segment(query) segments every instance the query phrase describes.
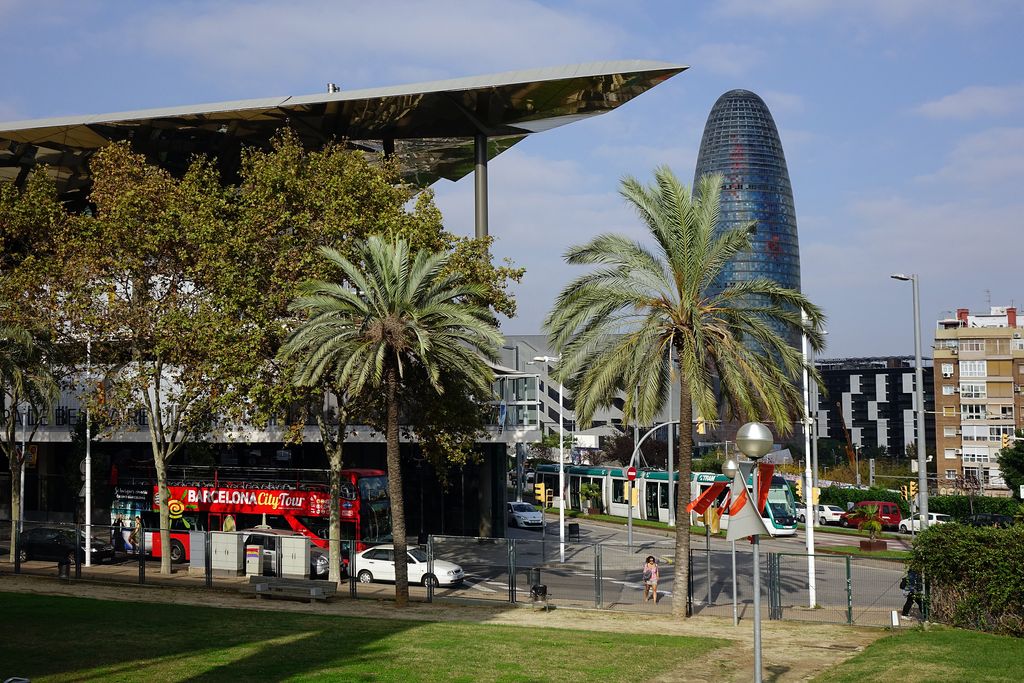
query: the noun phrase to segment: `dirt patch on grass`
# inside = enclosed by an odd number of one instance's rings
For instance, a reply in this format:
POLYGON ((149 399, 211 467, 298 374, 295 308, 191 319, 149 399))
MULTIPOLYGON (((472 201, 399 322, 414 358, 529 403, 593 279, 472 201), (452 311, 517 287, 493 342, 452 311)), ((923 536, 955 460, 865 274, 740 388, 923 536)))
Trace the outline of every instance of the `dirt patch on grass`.
MULTIPOLYGON (((57 595, 137 602, 167 603, 236 609, 250 609, 386 619, 434 621, 457 621, 525 627, 540 627, 625 633, 652 633, 728 639, 732 645, 711 651, 707 656, 680 663, 659 679, 666 681, 750 681, 753 668, 753 646, 752 623, 748 618, 734 627, 731 619, 703 616, 687 620, 674 620, 670 614, 626 613, 591 610, 556 609, 547 611, 509 605, 466 605, 447 602, 413 603, 406 609, 398 609, 388 600, 336 598, 329 603, 310 604, 281 600, 265 600, 230 590, 92 583, 83 581, 60 583, 51 578, 6 575, 0 576, 0 591, 57 595)), ((882 629, 793 621, 765 621, 762 625, 762 654, 765 681, 800 681, 812 679, 860 651, 887 631, 882 629)))

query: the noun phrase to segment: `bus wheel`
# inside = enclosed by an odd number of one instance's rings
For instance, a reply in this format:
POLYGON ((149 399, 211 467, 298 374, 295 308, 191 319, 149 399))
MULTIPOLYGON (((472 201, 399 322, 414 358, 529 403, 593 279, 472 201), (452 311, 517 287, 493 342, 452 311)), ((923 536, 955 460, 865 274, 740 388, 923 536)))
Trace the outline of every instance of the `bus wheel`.
POLYGON ((172 540, 170 556, 172 563, 179 563, 185 561, 185 552, 182 544, 176 540, 172 540))
POLYGON ((363 570, 358 573, 358 578, 359 582, 364 584, 371 583, 373 580, 372 574, 367 570, 363 570))

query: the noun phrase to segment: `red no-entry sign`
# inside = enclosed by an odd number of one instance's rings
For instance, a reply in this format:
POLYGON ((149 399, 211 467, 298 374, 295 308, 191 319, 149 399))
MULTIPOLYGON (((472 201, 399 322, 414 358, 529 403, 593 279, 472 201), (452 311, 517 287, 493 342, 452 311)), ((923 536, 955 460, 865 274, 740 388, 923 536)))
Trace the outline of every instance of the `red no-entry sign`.
POLYGON ((626 475, 628 480, 633 482, 636 478, 637 472, 636 468, 631 466, 626 469, 626 475))

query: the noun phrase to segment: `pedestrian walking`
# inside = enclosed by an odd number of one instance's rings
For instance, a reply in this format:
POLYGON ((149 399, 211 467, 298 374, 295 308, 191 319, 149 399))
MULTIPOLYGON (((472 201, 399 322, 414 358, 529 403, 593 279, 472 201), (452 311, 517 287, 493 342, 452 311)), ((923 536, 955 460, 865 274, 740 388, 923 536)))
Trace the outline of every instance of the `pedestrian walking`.
POLYGON ((645 603, 652 598, 655 605, 657 602, 657 588, 660 572, 655 556, 647 556, 643 570, 644 596, 645 603))
POLYGON ((923 595, 923 590, 920 573, 914 569, 910 569, 900 582, 900 587, 906 599, 902 609, 902 617, 905 619, 910 619, 910 612, 914 603, 916 603, 922 618, 924 618, 923 595))

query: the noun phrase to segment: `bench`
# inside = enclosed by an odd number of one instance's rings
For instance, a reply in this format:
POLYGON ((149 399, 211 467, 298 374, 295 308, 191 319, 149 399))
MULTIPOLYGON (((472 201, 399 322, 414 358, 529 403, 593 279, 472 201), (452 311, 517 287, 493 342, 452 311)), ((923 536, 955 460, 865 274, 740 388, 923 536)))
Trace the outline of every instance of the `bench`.
POLYGON ((334 582, 259 576, 251 576, 250 581, 246 589, 254 593, 259 597, 267 596, 308 600, 310 602, 317 600, 327 600, 335 595, 337 591, 337 586, 334 582))

